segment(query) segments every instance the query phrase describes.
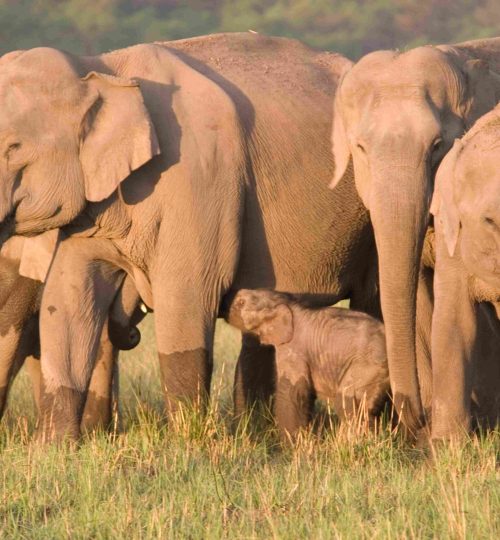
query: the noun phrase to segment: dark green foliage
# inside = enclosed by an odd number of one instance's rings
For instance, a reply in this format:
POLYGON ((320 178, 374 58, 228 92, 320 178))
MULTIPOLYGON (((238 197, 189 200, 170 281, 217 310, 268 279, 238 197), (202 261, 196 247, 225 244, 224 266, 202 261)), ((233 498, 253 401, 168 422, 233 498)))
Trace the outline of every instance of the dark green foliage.
POLYGON ((141 42, 175 39, 222 31, 242 31, 251 30, 266 34, 296 37, 315 47, 341 52, 354 59, 372 50, 383 48, 404 48, 427 43, 444 43, 500 35, 500 13, 497 0, 203 0, 29 0, 0 0, 0 53, 41 45, 55 46, 75 53, 92 54, 141 42))

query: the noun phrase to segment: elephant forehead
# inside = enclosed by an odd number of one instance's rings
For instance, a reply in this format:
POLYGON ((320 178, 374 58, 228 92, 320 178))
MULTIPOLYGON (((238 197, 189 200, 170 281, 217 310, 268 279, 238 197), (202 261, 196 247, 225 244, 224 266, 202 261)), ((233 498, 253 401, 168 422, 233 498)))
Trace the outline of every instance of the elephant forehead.
POLYGON ((446 101, 451 96, 461 95, 461 78, 460 74, 444 53, 431 47, 421 47, 402 53, 398 53, 385 51, 368 55, 358 62, 345 78, 342 85, 342 97, 348 94, 361 96, 373 93, 378 99, 386 95, 398 100, 403 99, 412 99, 429 95, 435 102, 446 101))
POLYGON ((12 61, 8 62, 2 66, 2 77, 23 77, 31 78, 38 81, 40 85, 57 84, 61 81, 68 78, 77 76, 71 60, 70 55, 52 48, 44 47, 38 47, 23 52, 15 57, 12 61))
POLYGON ((500 139, 493 141, 489 140, 487 144, 483 137, 479 140, 471 141, 459 157, 456 166, 456 186, 455 197, 457 202, 463 207, 470 206, 478 210, 490 206, 496 210, 500 207, 500 171, 498 164, 500 157, 500 139))
POLYGON ((16 111, 43 109, 51 104, 56 104, 63 109, 70 104, 77 104, 86 92, 86 88, 68 62, 59 62, 57 66, 46 67, 42 59, 38 63, 32 62, 23 62, 29 52, 22 55, 17 59, 3 67, 0 73, 0 97, 4 114, 6 106, 8 112, 12 113, 16 111))

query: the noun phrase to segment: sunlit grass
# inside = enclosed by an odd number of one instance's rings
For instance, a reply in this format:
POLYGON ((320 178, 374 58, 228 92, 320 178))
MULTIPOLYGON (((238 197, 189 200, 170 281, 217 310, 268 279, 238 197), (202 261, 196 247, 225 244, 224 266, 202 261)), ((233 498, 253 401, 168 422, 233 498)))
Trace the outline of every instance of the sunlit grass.
POLYGON ((167 427, 162 416, 162 398, 150 320, 142 328, 143 344, 121 358, 121 426, 116 434, 96 434, 85 439, 78 449, 38 446, 30 441, 36 419, 29 384, 24 374, 16 382, 8 412, 0 428, 0 538, 394 538, 500 538, 500 479, 499 474, 500 434, 496 432, 439 451, 434 460, 393 438, 387 428, 361 437, 351 425, 305 432, 294 448, 282 448, 272 427, 264 431, 234 427, 231 416, 231 391, 234 366, 239 347, 239 334, 221 323, 216 338, 216 366, 210 410, 205 421, 193 413, 183 412, 167 427))

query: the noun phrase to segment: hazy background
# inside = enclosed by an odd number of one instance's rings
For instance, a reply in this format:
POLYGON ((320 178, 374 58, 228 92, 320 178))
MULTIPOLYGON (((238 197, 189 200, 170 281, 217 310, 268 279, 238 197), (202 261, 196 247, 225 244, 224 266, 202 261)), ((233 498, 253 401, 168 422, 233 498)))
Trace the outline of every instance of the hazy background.
POLYGON ((296 37, 315 47, 342 52, 353 60, 372 50, 383 48, 405 48, 427 43, 444 43, 500 35, 500 0, 183 0, 0 0, 0 53, 42 45, 50 45, 76 53, 93 54, 141 42, 175 39, 216 32, 252 30, 267 34, 296 37))

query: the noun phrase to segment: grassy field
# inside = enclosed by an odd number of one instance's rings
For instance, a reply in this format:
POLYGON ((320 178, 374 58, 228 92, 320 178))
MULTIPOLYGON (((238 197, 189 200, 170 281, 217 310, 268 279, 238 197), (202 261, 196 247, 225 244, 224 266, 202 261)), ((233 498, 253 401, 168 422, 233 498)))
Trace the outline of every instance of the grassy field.
POLYGON ((123 355, 120 362, 122 427, 115 435, 100 434, 87 438, 78 449, 43 447, 30 443, 35 417, 29 384, 24 374, 15 382, 9 410, 0 428, 0 538, 190 538, 373 538, 500 538, 500 432, 442 451, 435 460, 392 439, 387 432, 358 438, 351 427, 307 433, 294 449, 281 450, 272 429, 253 431, 240 429, 233 433, 231 422, 231 389, 235 360, 239 346, 239 334, 224 324, 219 325, 216 346, 216 369, 210 414, 204 423, 194 415, 186 415, 167 428, 162 420, 162 401, 154 349, 146 344, 153 342, 150 320, 142 328, 143 342, 139 348, 123 355))

